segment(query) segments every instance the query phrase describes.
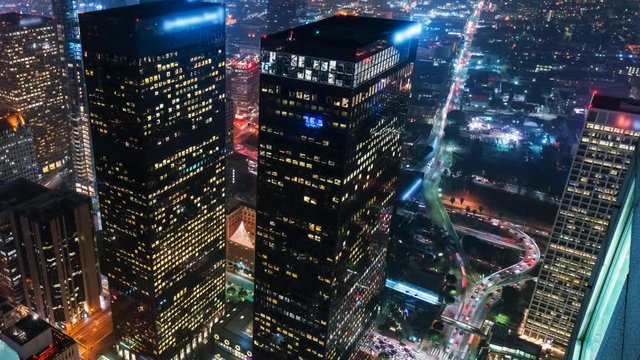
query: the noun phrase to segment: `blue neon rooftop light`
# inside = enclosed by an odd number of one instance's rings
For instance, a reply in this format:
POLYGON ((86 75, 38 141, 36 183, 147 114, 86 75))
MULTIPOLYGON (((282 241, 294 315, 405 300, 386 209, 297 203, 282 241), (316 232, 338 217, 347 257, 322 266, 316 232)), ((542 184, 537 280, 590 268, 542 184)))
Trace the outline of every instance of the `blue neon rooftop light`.
POLYGON ((314 116, 308 115, 304 115, 305 126, 309 128, 322 128, 323 126, 323 119, 321 116, 313 115, 314 116))
POLYGON ((163 30, 168 31, 178 30, 187 27, 191 26, 204 24, 209 23, 220 23, 224 21, 224 13, 222 9, 215 11, 211 11, 203 12, 198 14, 188 15, 181 16, 167 20, 162 23, 163 30))
POLYGON ((37 25, 41 23, 42 21, 42 19, 38 17, 29 17, 21 19, 20 18, 19 25, 20 26, 26 26, 37 25))
POLYGON ((422 32, 422 23, 416 23, 407 28, 403 29, 393 34, 393 43, 398 44, 410 39, 418 35, 422 32))

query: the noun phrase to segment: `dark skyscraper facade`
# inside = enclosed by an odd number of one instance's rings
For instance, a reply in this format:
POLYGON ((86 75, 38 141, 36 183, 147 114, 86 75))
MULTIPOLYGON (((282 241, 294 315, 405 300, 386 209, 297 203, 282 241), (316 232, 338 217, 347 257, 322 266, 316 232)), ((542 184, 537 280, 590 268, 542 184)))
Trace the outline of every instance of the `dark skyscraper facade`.
POLYGON ((15 300, 23 303, 33 313, 53 324, 63 324, 69 327, 78 323, 87 315, 91 315, 100 310, 100 286, 94 227, 90 199, 69 189, 61 189, 53 190, 24 179, 18 179, 0 187, 0 203, 2 207, 0 214, 0 236, 3 245, 0 258, 3 275, 1 287, 15 300))
POLYGON ((339 16, 264 37, 261 48, 260 119, 256 248, 254 342, 253 354, 255 359, 349 359, 374 320, 385 275, 387 242, 376 234, 376 227, 381 209, 391 205, 395 195, 395 185, 399 169, 400 139, 416 46, 415 36, 421 28, 413 22, 343 16, 339 16))
POLYGON ((127 359, 177 359, 187 355, 209 335, 209 328, 222 313, 224 289, 224 210, 225 56, 224 8, 218 4, 174 1, 166 1, 87 13, 80 16, 98 186, 105 233, 104 267, 117 300, 113 305, 113 317, 120 355, 127 359))

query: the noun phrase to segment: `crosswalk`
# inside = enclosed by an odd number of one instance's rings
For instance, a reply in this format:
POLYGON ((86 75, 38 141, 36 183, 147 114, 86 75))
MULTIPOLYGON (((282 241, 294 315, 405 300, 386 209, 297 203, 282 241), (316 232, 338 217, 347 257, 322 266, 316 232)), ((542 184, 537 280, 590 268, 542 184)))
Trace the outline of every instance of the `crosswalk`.
POLYGON ((438 347, 439 348, 432 348, 427 351, 423 354, 425 354, 424 360, 463 360, 455 356, 449 353, 449 354, 445 353, 445 351, 438 347))

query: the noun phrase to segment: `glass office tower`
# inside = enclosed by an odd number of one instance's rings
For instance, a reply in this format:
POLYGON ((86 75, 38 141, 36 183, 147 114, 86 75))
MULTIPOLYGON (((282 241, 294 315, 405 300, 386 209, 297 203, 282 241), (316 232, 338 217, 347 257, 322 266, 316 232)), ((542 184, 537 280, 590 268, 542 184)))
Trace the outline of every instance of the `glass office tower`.
MULTIPOLYGON (((640 343, 636 341, 638 321, 640 317, 640 309, 634 304, 640 293, 640 281, 638 281, 638 267, 630 265, 639 259, 640 239, 636 233, 639 229, 640 221, 638 210, 639 191, 638 182, 638 151, 628 172, 626 182, 620 194, 621 206, 614 216, 596 262, 570 344, 569 344, 566 358, 570 360, 615 359, 636 359, 640 357, 640 343)), ((634 121, 640 121, 639 116, 634 121)))
POLYGON ((87 99, 85 85, 78 13, 78 0, 51 0, 51 5, 54 21, 57 27, 58 37, 58 43, 63 64, 63 88, 69 117, 67 121, 70 125, 70 133, 71 143, 69 155, 72 161, 73 181, 72 187, 78 192, 90 196, 95 196, 95 180, 90 131, 89 117, 87 111, 87 99))
POLYGON ((640 103, 634 100, 609 97, 595 94, 591 101, 577 154, 573 163, 557 215, 543 264, 525 322, 524 336, 552 347, 560 353, 564 352, 569 341, 589 283, 589 279, 611 221, 621 202, 620 194, 634 154, 640 134, 640 103))
POLYGON ((225 74, 224 7, 219 4, 176 1, 165 1, 82 14, 80 18, 99 194, 105 233, 103 263, 116 299, 112 307, 119 354, 127 359, 177 359, 187 355, 208 336, 210 327, 223 312, 225 219, 224 206, 225 74))
POLYGON ((338 16, 263 37, 261 48, 260 115, 256 250, 254 338, 253 359, 349 359, 374 320, 385 276, 387 239, 375 233, 381 210, 392 204, 399 167, 400 147, 399 137, 403 127, 419 25, 411 22, 344 16, 338 16))
POLYGON ((63 65, 59 48, 56 23, 51 19, 42 17, 11 13, 0 15, 0 107, 6 107, 19 112, 26 118, 33 133, 33 147, 39 167, 38 173, 54 174, 62 169, 67 168, 70 162, 71 128, 68 121, 69 115, 63 89, 63 65))

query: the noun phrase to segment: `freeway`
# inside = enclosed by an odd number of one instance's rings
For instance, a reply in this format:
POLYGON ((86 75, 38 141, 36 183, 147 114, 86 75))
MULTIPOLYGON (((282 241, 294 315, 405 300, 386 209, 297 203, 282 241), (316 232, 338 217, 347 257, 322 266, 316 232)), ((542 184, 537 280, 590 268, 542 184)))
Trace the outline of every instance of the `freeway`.
MULTIPOLYGON (((489 305, 497 300, 503 287, 516 281, 522 281, 524 275, 532 270, 540 260, 540 251, 534 239, 517 228, 514 224, 501 221, 500 225, 509 229, 516 237, 524 250, 523 259, 518 263, 491 274, 474 286, 474 291, 465 295, 465 304, 461 311, 457 313, 455 319, 475 328, 481 328, 488 312, 489 305)), ((448 346, 445 351, 448 355, 447 359, 462 359, 471 358, 475 350, 476 335, 460 331, 452 331, 448 339, 448 346)))
POLYGON ((453 79, 444 105, 434 119, 434 124, 428 142, 432 147, 432 151, 428 156, 424 170, 423 192, 429 211, 431 221, 436 225, 443 227, 452 238, 458 254, 462 255, 455 256, 463 276, 461 282, 463 288, 466 283, 466 269, 470 269, 468 260, 465 255, 456 232, 440 199, 439 190, 440 178, 445 166, 445 160, 450 160, 451 154, 445 152, 446 147, 441 146, 448 112, 460 102, 461 89, 463 89, 467 77, 468 63, 471 56, 470 48, 475 34, 478 19, 484 5, 484 1, 479 1, 476 5, 475 10, 469 18, 466 25, 464 41, 458 56, 454 64, 453 79))
POLYGON ((513 249, 518 250, 523 250, 522 246, 508 241, 512 239, 506 239, 498 235, 488 233, 457 224, 455 224, 454 227, 457 232, 473 236, 477 238, 482 241, 490 243, 496 245, 500 247, 513 249))

